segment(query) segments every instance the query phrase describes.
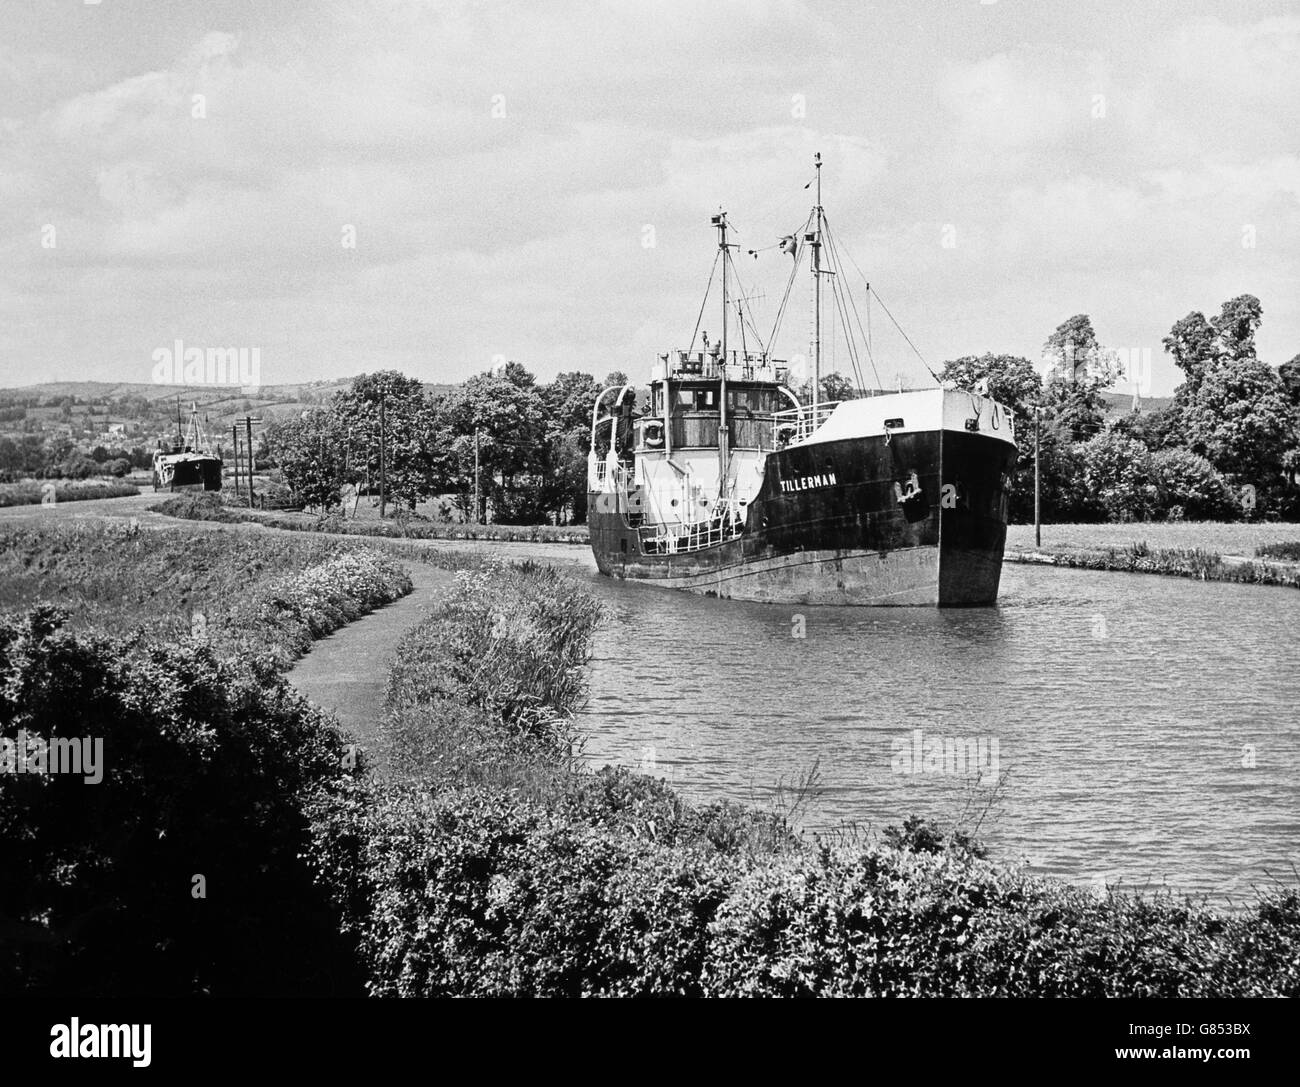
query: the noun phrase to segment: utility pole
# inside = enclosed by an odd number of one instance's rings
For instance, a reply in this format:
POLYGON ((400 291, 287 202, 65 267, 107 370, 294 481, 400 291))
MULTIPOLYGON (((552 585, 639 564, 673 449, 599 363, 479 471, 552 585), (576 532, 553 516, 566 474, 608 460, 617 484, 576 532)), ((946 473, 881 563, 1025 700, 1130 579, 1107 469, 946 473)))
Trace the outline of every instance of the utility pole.
POLYGON ((237 500, 241 495, 240 487, 239 460, 238 425, 232 424, 232 453, 234 460, 234 479, 236 496, 237 500))
POLYGON ((252 436, 252 427, 254 423, 261 424, 262 418, 246 415, 243 420, 237 420, 234 428, 236 444, 236 474, 238 479, 238 439, 237 430, 240 423, 244 425, 246 434, 247 448, 248 507, 253 508, 254 502, 253 475, 255 463, 252 436))
POLYGON ((1041 547, 1040 491, 1040 431, 1041 427, 1040 418, 1041 408, 1035 405, 1034 470, 1034 514, 1036 547, 1041 547))
POLYGON ((386 508, 386 419, 385 396, 381 389, 380 396, 380 495, 379 514, 381 521, 384 517, 386 508))
POLYGON ((474 436, 474 456, 475 460, 474 473, 474 523, 481 524, 480 487, 480 430, 476 426, 474 436))

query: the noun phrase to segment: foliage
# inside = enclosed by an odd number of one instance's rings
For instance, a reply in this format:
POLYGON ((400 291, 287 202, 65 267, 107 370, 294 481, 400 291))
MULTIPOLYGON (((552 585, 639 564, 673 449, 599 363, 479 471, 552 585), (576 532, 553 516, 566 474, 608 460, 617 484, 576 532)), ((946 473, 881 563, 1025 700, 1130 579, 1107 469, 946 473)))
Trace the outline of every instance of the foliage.
POLYGON ((219 659, 212 647, 193 639, 139 650, 113 638, 67 632, 56 609, 36 608, 20 619, 0 619, 0 734, 12 740, 21 730, 44 737, 90 737, 103 742, 103 779, 93 785, 74 775, 0 774, 0 833, 5 841, 5 879, 0 882, 0 990, 8 994, 150 995, 353 992, 355 972, 337 939, 337 923, 300 857, 307 840, 306 802, 317 790, 336 788, 342 777, 342 740, 322 714, 271 675, 219 659), (199 896, 196 876, 207 881, 199 896))
POLYGON ((1108 547, 1103 550, 1070 550, 1048 549, 1036 550, 1032 559, 1012 553, 1009 557, 1012 561, 1047 561, 1052 564, 1087 569, 1149 573, 1209 580, 1300 588, 1300 570, 1272 565, 1266 562, 1226 561, 1216 552, 1193 548, 1148 548, 1144 542, 1121 548, 1108 547))
POLYGON ((50 493, 56 503, 115 498, 137 495, 141 492, 134 485, 93 481, 65 483, 51 483, 43 484, 33 480, 19 483, 0 484, 0 507, 41 504, 50 493))
POLYGON ((1255 485, 1262 497, 1281 488, 1282 455, 1295 439, 1295 420, 1276 371, 1258 359, 1226 359, 1206 365, 1197 391, 1188 404, 1183 416, 1188 447, 1210 460, 1216 468, 1239 483, 1255 485))
POLYGON ((982 392, 1012 411, 1018 447, 1022 458, 1027 457, 1032 486, 1032 456, 1034 432, 1034 409, 1042 396, 1042 381, 1030 362, 1022 357, 987 353, 982 356, 965 356, 945 362, 939 376, 941 382, 965 389, 982 392))
POLYGON ((223 500, 219 493, 198 491, 178 493, 150 507, 150 511, 181 519, 221 522, 237 522, 241 520, 237 511, 230 508, 223 500))
POLYGON ((410 577, 387 555, 345 542, 290 538, 269 540, 222 532, 198 534, 168 529, 143 531, 126 524, 7 526, 0 538, 0 606, 28 608, 55 597, 73 625, 130 634, 137 643, 176 641, 194 632, 198 615, 205 637, 222 653, 258 656, 282 665, 304 652, 311 639, 335 629, 359 615, 410 592, 410 577))
POLYGON ((1183 518, 1193 520, 1216 520, 1229 518, 1239 512, 1239 506, 1225 481, 1209 461, 1186 449, 1174 448, 1163 448, 1151 456, 1151 464, 1158 490, 1160 507, 1167 512, 1179 510, 1183 518))
POLYGON ((1261 545, 1257 548, 1255 553, 1257 557, 1268 558, 1280 560, 1300 562, 1300 541, 1290 541, 1275 544, 1261 545))
POLYGON ((304 504, 325 509, 337 506, 341 500, 341 488, 345 475, 347 444, 346 426, 331 412, 323 410, 304 411, 300 417, 276 422, 269 427, 267 433, 272 452, 285 480, 304 504))
MULTIPOLYGON (((416 755, 397 780, 353 782, 315 803, 310 855, 365 972, 369 993, 384 996, 904 995, 911 996, 1255 996, 1300 994, 1300 903, 1291 891, 1265 896, 1252 913, 1226 917, 1189 903, 1087 892, 1032 878, 1015 866, 991 863, 971 838, 914 818, 886 832, 884 843, 866 848, 805 845, 780 819, 726 805, 694 809, 665 784, 625 770, 574 772, 558 747, 543 742, 506 749, 506 738, 539 738, 506 723, 536 678, 580 661, 571 624, 530 630, 522 640, 534 665, 521 671, 504 652, 477 666, 485 632, 515 610, 541 617, 540 572, 515 569, 503 581, 470 575, 398 653, 388 703, 407 716, 398 741, 416 740, 416 755), (454 746, 468 736, 476 745, 458 763, 454 746), (498 758, 499 774, 484 773, 483 752, 498 758), (555 666, 540 664, 549 642, 555 666)), ((561 683, 550 706, 572 705, 572 685, 561 683)), ((529 623, 504 636, 517 644, 529 623)), ((549 582, 558 595, 581 591, 549 582)))
POLYGON ((1111 426, 1112 430, 1142 443, 1152 454, 1167 449, 1185 447, 1185 438, 1182 432, 1182 412, 1177 406, 1170 406, 1151 411, 1131 412, 1116 419, 1111 426))

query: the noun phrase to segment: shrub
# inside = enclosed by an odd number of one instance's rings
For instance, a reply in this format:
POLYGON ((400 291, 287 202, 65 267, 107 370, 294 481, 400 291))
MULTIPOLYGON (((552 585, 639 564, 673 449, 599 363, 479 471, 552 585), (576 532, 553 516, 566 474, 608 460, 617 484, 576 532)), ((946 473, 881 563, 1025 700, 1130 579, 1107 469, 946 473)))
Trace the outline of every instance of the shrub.
POLYGON ((1083 465, 1082 476, 1084 486, 1100 504, 1107 518, 1112 521, 1148 520, 1158 505, 1158 488, 1152 456, 1143 444, 1116 432, 1103 432, 1081 445, 1080 450, 1083 465))
POLYGON ((41 481, 27 481, 0 485, 0 507, 40 504, 51 497, 57 503, 124 497, 140 494, 139 489, 131 484, 93 480, 67 482, 41 481))
POLYGON ((211 647, 193 640, 140 650, 114 638, 66 632, 55 609, 34 609, 22 618, 0 619, 0 734, 12 741, 21 730, 44 737, 91 737, 103 740, 103 780, 89 785, 79 776, 0 773, 0 836, 5 842, 4 880, 0 883, 0 989, 8 994, 144 995, 354 992, 358 982, 329 905, 299 857, 308 842, 306 804, 314 794, 337 787, 342 778, 342 739, 320 712, 271 674, 220 660, 211 647), (195 897, 195 876, 206 879, 206 897, 195 897))
POLYGON ((181 492, 152 506, 151 511, 182 519, 225 522, 235 522, 243 519, 225 505, 219 492, 193 491, 195 492, 181 492))
POLYGON ((1300 541, 1290 541, 1274 544, 1257 546, 1255 553, 1257 557, 1268 558, 1279 560, 1300 562, 1300 541))
POLYGON ((1168 519, 1215 520, 1233 519, 1239 515, 1240 507, 1223 478, 1208 460, 1186 449, 1166 447, 1150 456, 1159 495, 1159 505, 1168 511, 1181 510, 1180 516, 1168 519))

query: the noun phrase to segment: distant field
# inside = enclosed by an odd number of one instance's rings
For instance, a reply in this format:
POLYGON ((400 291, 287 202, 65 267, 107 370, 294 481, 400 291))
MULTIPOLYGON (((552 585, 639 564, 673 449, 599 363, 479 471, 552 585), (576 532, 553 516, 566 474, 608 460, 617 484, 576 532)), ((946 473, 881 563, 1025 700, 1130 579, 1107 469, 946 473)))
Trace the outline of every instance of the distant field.
MULTIPOLYGON (((1197 548, 1225 555, 1253 556, 1258 545, 1300 540, 1300 524, 1290 523, 1145 522, 1122 524, 1046 524, 1042 526, 1042 545, 1044 549, 1103 549, 1109 547, 1121 547, 1143 541, 1153 548, 1197 548)), ((1007 548, 1031 548, 1035 546, 1033 525, 1013 525, 1008 527, 1007 548)))
POLYGON ((135 485, 120 481, 89 480, 85 481, 49 481, 28 480, 17 483, 0 484, 0 507, 39 504, 47 500, 47 494, 56 503, 123 497, 140 493, 135 485))

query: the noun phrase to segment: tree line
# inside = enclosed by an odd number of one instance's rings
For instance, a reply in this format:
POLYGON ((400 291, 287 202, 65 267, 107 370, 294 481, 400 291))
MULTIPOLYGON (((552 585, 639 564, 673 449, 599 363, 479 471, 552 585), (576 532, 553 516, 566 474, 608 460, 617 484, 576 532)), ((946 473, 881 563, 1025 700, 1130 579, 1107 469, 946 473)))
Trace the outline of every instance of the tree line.
MULTIPOLYGON (((1300 519, 1300 354, 1277 369, 1258 359, 1254 342, 1263 314, 1258 298, 1247 294, 1228 300, 1213 319, 1194 311, 1174 324, 1162 344, 1185 376, 1171 405, 1151 411, 1110 416, 1104 393, 1124 374, 1121 357, 1100 344, 1088 315, 1078 314, 1061 323, 1045 342, 1039 368, 1024 357, 991 353, 948 360, 939 374, 941 382, 988 394, 1014 412, 1019 457, 1011 487, 1009 519, 1020 524, 1033 519, 1036 428, 1044 521, 1218 520, 1263 517, 1300 519)), ((382 443, 384 496, 398 509, 413 510, 418 502, 446 494, 466 518, 507 523, 581 522, 586 516, 586 466, 592 405, 601 387, 626 384, 626 376, 615 371, 599 383, 589 373, 565 372, 543 385, 519 363, 511 362, 441 395, 429 395, 420 381, 392 370, 363 375, 320 408, 271 424, 266 437, 271 459, 301 502, 322 509, 337 508, 348 493, 378 494, 382 443), (475 446, 478 452, 479 508, 475 510, 475 446)), ((822 377, 821 398, 835 401, 859 394, 840 374, 822 377)))
POLYGON ((428 395, 420 381, 392 370, 362 375, 348 388, 334 392, 326 406, 271 425, 266 435, 271 457, 298 498, 309 506, 327 509, 339 506, 348 492, 376 495, 382 482, 385 497, 397 509, 414 510, 416 503, 446 494, 466 518, 482 521, 490 508, 494 520, 508 524, 585 521, 587 461, 592 405, 602 387, 627 383, 624 373, 610 373, 600 385, 590 373, 565 372, 543 385, 521 364, 510 362, 498 370, 476 375, 446 394, 428 395), (480 509, 474 510, 476 474, 480 509))
POLYGON ((1039 432, 1042 518, 1049 522, 1171 520, 1300 519, 1300 354, 1275 369, 1257 357, 1255 337, 1263 316, 1259 299, 1246 293, 1223 303, 1220 314, 1210 319, 1196 310, 1176 322, 1161 343, 1185 376, 1169 406, 1146 412, 1130 412, 1108 420, 1103 393, 1121 374, 1118 354, 1100 346, 1088 315, 1076 315, 1060 325, 1044 344, 1045 376, 1023 357, 989 354, 946 361, 939 377, 960 387, 982 390, 1014 411, 1019 458, 1012 486, 1010 520, 1021 524, 1033 518, 1035 416, 1039 432))

